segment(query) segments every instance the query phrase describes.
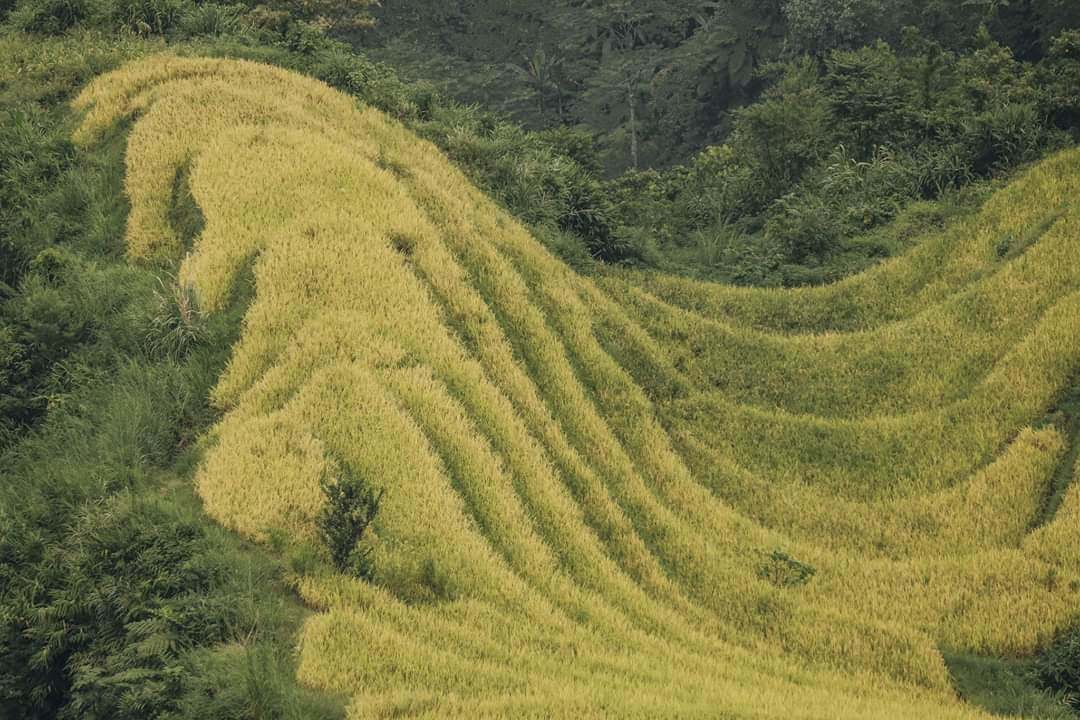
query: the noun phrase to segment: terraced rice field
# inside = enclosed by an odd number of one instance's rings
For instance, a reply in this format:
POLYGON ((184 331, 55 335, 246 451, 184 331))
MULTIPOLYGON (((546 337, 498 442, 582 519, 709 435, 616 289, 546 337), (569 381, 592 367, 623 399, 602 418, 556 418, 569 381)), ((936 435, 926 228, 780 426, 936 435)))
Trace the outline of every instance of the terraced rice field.
POLYGON ((1032 652, 1080 612, 1080 485, 1050 504, 1051 478, 1066 455, 1066 437, 1044 417, 1080 369, 1080 174, 1080 151, 1061 154, 1032 169, 992 198, 976 216, 869 271, 831 286, 793 291, 739 289, 656 275, 616 273, 589 280, 572 272, 466 180, 436 149, 382 115, 308 78, 249 62, 156 56, 98 78, 75 102, 86 113, 77 139, 91 144, 129 122, 126 187, 131 203, 127 241, 132 258, 182 258, 180 276, 210 312, 225 305, 239 276, 251 268, 257 290, 240 340, 212 398, 225 414, 210 436, 196 485, 210 515, 252 539, 282 530, 297 541, 313 537, 322 479, 348 471, 387 490, 369 543, 375 578, 371 583, 325 571, 298 580, 304 599, 320 610, 303 629, 299 674, 310 685, 350 694, 352 717, 982 718, 955 697, 938 647, 999 655, 1032 652), (169 222, 178 177, 186 177, 206 225, 189 249, 169 222))

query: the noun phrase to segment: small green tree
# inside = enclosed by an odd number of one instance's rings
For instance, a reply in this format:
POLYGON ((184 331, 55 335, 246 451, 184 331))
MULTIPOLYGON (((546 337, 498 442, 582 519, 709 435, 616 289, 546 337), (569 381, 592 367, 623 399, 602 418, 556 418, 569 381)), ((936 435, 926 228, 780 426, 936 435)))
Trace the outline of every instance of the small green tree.
POLYGON ((785 588, 795 587, 805 584, 812 578, 816 571, 812 566, 797 560, 781 550, 773 550, 759 567, 758 572, 759 577, 778 587, 785 588))
POLYGON ((370 579, 372 570, 369 560, 371 547, 361 548, 360 544, 365 532, 377 515, 383 495, 383 490, 376 490, 359 478, 345 471, 340 477, 322 478, 321 487, 327 501, 315 520, 322 540, 330 553, 332 561, 337 569, 364 579, 370 579))

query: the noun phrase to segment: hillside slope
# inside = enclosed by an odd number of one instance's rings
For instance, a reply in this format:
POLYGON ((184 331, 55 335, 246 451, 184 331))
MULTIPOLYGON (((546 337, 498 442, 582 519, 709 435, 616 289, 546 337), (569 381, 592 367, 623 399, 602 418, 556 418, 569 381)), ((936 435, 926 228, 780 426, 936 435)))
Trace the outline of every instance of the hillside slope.
POLYGON ((1030 653, 1076 617, 1080 590, 1080 490, 1073 486, 1051 518, 1045 503, 1067 439, 1043 418, 1080 367, 1080 219, 1070 201, 1080 184, 1080 152, 1050 158, 994 197, 974 220, 860 276, 823 288, 787 292, 737 289, 657 276, 582 278, 562 264, 428 145, 383 116, 310 79, 249 62, 156 56, 98 78, 75 102, 86 114, 77 139, 92 144, 129 119, 126 189, 131 202, 127 243, 132 258, 183 258, 180 276, 210 312, 225 305, 239 276, 251 267, 258 293, 213 400, 227 412, 213 432, 196 484, 210 515, 246 536, 312 538, 323 479, 349 473, 386 490, 370 543, 373 583, 322 571, 298 580, 304 599, 321 610, 303 630, 301 680, 352 694, 355 717, 399 716, 957 718, 981 716, 955 699, 938 646, 987 653, 1030 653), (172 207, 187 186, 206 222, 190 249, 172 222, 172 207))

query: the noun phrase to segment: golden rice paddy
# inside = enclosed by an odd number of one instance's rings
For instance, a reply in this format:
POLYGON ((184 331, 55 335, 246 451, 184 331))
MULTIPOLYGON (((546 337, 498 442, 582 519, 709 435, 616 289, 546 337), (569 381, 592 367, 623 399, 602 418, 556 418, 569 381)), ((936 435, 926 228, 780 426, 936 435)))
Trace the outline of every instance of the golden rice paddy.
POLYGON ((733 288, 643 272, 582 278, 553 256, 505 211, 484 196, 433 147, 383 115, 309 78, 251 62, 158 55, 96 79, 75 102, 85 114, 76 139, 89 144, 129 122, 126 187, 131 206, 126 242, 133 259, 180 259, 180 279, 210 312, 222 307, 249 268, 257 288, 239 341, 212 398, 223 411, 195 480, 208 513, 230 528, 258 540, 277 530, 300 542, 313 537, 322 479, 348 470, 386 492, 371 535, 372 583, 323 570, 297 579, 304 600, 318 609, 301 634, 299 675, 303 683, 351 695, 351 717, 975 718, 984 716, 955 697, 938 647, 1000 655, 1030 653, 1080 616, 1080 486, 1074 483, 1051 518, 1046 511, 1052 476, 1065 454, 1065 437, 1043 418, 1080 366, 1080 151, 1045 160, 990 199, 975 217, 860 275, 826 287, 786 291, 733 288), (188 248, 169 222, 179 173, 205 217, 205 228, 188 248))

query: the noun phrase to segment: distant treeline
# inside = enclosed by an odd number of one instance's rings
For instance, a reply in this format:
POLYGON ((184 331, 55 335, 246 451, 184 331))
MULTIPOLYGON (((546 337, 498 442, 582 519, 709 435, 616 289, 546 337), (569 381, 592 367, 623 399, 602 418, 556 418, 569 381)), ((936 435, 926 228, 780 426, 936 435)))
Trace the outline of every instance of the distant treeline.
POLYGON ((769 83, 769 64, 805 55, 820 58, 835 50, 852 50, 881 40, 898 47, 911 27, 944 50, 972 50, 980 27, 1024 62, 1043 59, 1059 32, 1080 25, 1080 6, 1067 0, 974 0, 960 3, 949 0, 574 0, 504 2, 500 0, 397 0, 372 10, 376 25, 353 36, 354 42, 413 77, 433 81, 455 97, 505 111, 531 128, 582 124, 598 133, 605 167, 610 171, 628 167, 666 166, 684 159, 697 149, 723 140, 732 131, 735 109, 755 100, 769 83))

